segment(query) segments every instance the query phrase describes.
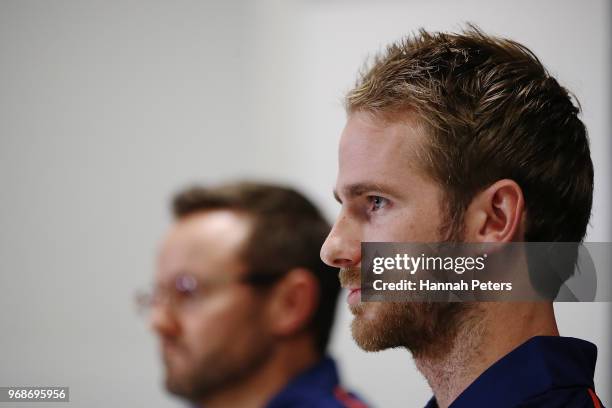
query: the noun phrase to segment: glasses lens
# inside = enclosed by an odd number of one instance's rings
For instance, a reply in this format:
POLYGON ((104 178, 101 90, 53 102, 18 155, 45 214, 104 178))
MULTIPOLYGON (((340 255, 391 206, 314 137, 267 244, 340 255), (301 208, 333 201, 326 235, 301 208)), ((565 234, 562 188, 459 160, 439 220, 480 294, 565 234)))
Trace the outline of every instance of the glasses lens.
POLYGON ((195 291, 197 287, 197 283, 196 279, 192 276, 188 275, 181 275, 176 278, 175 285, 177 291, 181 293, 191 293, 195 291))

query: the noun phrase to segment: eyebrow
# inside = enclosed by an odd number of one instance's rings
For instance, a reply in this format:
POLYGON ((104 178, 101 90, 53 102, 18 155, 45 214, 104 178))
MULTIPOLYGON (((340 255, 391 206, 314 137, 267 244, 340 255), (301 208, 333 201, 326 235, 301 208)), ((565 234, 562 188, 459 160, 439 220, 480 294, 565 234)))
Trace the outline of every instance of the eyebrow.
MULTIPOLYGON (((376 191, 387 194, 393 196, 399 196, 395 189, 380 183, 366 182, 361 182, 348 185, 342 188, 343 195, 347 197, 352 198, 358 197, 368 192, 376 191)), ((338 190, 334 189, 333 193, 335 200, 342 204, 338 190)))

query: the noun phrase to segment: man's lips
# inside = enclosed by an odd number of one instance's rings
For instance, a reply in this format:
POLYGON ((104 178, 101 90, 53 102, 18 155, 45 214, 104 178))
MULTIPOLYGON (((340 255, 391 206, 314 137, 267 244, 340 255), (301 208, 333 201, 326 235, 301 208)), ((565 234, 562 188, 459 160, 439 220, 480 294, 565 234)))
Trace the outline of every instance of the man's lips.
POLYGON ((360 280, 361 271, 360 267, 352 267, 348 268, 340 268, 338 275, 340 283, 343 288, 351 288, 359 286, 360 280))
POLYGON ((175 342, 172 341, 162 340, 161 345, 160 344, 162 353, 165 358, 176 358, 176 355, 181 356, 185 354, 184 348, 179 345, 175 342))
POLYGON ((341 268, 339 272, 339 279, 342 287, 348 290, 349 292, 347 299, 348 305, 354 305, 360 302, 361 300, 360 273, 360 266, 352 266, 354 267, 341 268))
POLYGON ((347 288, 349 289, 349 293, 347 297, 347 303, 350 305, 354 305, 358 304, 361 300, 361 289, 362 288, 359 287, 355 288, 347 288))

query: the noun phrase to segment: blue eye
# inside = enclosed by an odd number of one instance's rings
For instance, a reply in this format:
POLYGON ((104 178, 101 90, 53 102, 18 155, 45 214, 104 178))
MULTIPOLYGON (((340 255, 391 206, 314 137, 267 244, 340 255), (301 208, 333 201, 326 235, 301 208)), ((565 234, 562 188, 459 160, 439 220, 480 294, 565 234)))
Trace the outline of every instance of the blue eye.
POLYGON ((389 202, 387 199, 379 196, 370 196, 368 197, 370 206, 369 209, 371 212, 377 211, 385 207, 389 202))

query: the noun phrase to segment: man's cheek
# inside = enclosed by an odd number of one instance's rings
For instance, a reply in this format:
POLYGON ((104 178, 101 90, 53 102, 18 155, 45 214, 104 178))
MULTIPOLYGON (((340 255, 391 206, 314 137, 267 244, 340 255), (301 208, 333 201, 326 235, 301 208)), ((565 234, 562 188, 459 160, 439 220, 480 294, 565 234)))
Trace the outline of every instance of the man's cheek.
POLYGON ((399 242, 406 241, 413 231, 413 227, 405 222, 399 217, 393 217, 391 218, 387 218, 374 220, 364 228, 364 235, 363 242, 399 242))
POLYGON ((215 337, 216 329, 206 322, 193 322, 193 324, 184 326, 186 327, 182 334, 181 342, 185 349, 187 354, 193 358, 197 358, 208 346, 215 337))

